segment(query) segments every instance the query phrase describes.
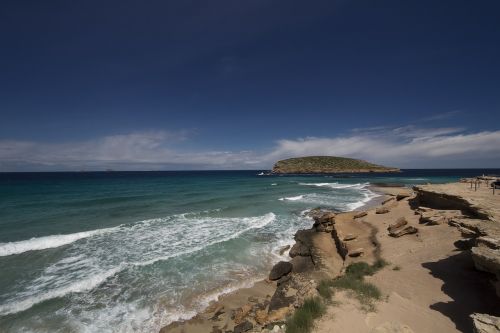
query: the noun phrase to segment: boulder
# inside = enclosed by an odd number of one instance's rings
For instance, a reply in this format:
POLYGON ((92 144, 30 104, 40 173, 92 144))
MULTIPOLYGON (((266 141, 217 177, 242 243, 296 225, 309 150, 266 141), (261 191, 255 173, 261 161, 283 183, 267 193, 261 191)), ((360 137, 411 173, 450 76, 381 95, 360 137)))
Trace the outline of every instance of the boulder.
POLYGON ((418 229, 412 226, 407 226, 401 229, 397 230, 388 233, 392 237, 400 237, 404 235, 410 234, 414 234, 418 232, 418 229))
POLYGON ((233 330, 233 333, 241 333, 246 332, 252 329, 253 328, 253 324, 252 323, 248 321, 245 321, 235 326, 233 330))
POLYGON ((364 254, 364 250, 363 248, 359 248, 348 252, 348 255, 351 257, 358 257, 364 254))
POLYGON ((273 267, 269 275, 269 280, 273 281, 279 279, 283 276, 288 274, 292 271, 293 267, 293 266, 290 262, 280 261, 273 267))
POLYGON ((406 221, 405 217, 399 217, 394 223, 390 224, 387 230, 390 232, 393 232, 402 227, 408 224, 407 219, 406 221))
POLYGON ((500 333, 500 318, 486 314, 473 313, 470 317, 472 318, 473 323, 473 327, 474 333, 500 333))
POLYGON ((389 212, 390 211, 389 208, 385 207, 380 207, 376 209, 376 214, 385 214, 389 212))
POLYGON ((354 215, 355 220, 356 218, 360 218, 366 216, 367 214, 367 212, 365 211, 361 211, 363 212, 359 212, 354 215))

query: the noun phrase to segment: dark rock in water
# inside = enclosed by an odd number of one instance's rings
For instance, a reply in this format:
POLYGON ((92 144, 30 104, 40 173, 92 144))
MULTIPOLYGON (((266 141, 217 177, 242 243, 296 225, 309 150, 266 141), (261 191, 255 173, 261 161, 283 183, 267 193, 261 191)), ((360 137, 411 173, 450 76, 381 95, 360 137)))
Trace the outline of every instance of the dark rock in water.
POLYGON ((252 329, 253 328, 253 324, 252 323, 248 321, 245 321, 234 327, 233 333, 239 333, 246 332, 252 329))
POLYGON ((282 255, 288 250, 289 250, 291 246, 289 245, 287 245, 283 247, 279 250, 279 254, 282 255))
POLYGON ((290 262, 280 261, 273 267, 269 275, 269 280, 273 280, 271 281, 277 280, 283 276, 288 274, 292 271, 293 267, 293 266, 290 262))
POLYGON ((300 242, 298 242, 294 244, 294 246, 290 249, 289 253, 290 257, 295 258, 293 257, 300 256, 309 256, 311 255, 309 247, 300 242))

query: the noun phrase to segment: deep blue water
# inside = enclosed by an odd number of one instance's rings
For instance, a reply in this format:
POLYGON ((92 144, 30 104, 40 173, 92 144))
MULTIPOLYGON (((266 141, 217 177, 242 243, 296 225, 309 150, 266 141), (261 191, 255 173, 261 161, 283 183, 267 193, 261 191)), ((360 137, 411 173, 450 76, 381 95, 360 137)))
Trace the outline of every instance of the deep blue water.
POLYGON ((375 174, 320 176, 258 176, 259 171, 39 173, 2 173, 0 179, 0 332, 152 332, 172 320, 192 315, 221 293, 250 283, 253 279, 262 277, 272 264, 279 259, 279 248, 292 242, 296 229, 311 226, 311 221, 303 215, 305 210, 320 206, 344 211, 360 208, 377 195, 368 188, 369 183, 399 183, 407 185, 426 183, 442 183, 483 174, 500 174, 500 170, 454 170, 405 170, 397 174, 375 174))

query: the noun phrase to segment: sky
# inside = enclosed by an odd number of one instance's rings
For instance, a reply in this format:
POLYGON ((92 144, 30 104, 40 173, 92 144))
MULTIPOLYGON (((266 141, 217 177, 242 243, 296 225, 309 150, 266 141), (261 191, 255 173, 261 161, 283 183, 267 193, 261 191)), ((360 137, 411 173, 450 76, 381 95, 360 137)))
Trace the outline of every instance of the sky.
POLYGON ((270 169, 275 161, 284 158, 311 155, 332 155, 365 159, 377 163, 404 168, 500 168, 500 1, 422 0, 339 0, 317 1, 275 0, 91 1, 32 1, 2 0, 0 4, 0 171, 137 170, 230 169, 270 169))

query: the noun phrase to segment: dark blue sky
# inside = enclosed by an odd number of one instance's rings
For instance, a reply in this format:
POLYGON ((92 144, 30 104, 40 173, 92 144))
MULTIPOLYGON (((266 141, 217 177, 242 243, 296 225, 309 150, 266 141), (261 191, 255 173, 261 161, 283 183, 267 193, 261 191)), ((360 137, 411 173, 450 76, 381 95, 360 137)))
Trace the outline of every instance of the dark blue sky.
MULTIPOLYGON (((175 147, 196 152, 249 150, 269 153, 279 139, 352 137, 354 128, 381 127, 393 129, 411 125, 411 129, 452 128, 462 135, 499 131, 500 120, 500 2, 447 0, 434 1, 289 1, 4 1, 0 5, 0 141, 49 145, 65 143, 73 144, 133 133, 167 132, 177 137, 175 147)), ((16 145, 3 150, 19 150, 16 145)))

